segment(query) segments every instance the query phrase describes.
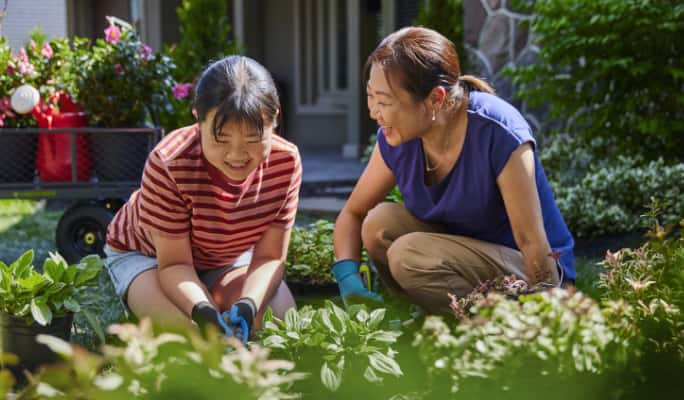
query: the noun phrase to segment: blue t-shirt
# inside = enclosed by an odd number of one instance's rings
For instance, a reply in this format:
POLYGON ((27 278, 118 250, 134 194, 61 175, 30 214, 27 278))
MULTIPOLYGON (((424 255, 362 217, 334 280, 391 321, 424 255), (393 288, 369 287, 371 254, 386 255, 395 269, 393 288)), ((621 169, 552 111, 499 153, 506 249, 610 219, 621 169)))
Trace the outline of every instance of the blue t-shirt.
MULTIPOLYGON (((453 168, 443 180, 431 186, 426 185, 424 179, 424 157, 421 139, 415 139, 394 147, 390 146, 379 130, 377 136, 377 141, 380 152, 386 164, 393 173, 408 210, 420 220, 444 225, 451 234, 465 236, 506 246, 518 250, 512 230, 496 180, 512 153, 522 144, 528 142, 536 145, 529 126, 521 114, 512 106, 495 95, 473 91, 469 96, 467 129, 462 151, 453 168)), ((566 278, 576 279, 573 251, 574 240, 555 202, 551 189, 535 150, 536 183, 547 238, 553 250, 561 252, 560 262, 563 267, 566 278)))

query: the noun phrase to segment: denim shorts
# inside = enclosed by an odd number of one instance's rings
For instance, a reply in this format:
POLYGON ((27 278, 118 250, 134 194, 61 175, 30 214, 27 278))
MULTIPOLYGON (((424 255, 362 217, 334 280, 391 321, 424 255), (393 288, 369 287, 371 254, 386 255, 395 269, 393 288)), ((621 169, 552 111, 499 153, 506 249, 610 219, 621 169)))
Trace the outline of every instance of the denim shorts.
MULTIPOLYGON (((105 244, 104 251, 106 257, 104 261, 106 269, 108 272, 117 294, 127 309, 127 291, 133 281, 137 276, 146 271, 152 269, 157 268, 157 258, 147 256, 139 252, 121 252, 113 249, 105 244)), ((250 263, 254 249, 250 249, 241 255, 232 263, 219 268, 197 271, 199 279, 206 287, 210 289, 224 273, 230 269, 239 267, 246 266, 250 263)))

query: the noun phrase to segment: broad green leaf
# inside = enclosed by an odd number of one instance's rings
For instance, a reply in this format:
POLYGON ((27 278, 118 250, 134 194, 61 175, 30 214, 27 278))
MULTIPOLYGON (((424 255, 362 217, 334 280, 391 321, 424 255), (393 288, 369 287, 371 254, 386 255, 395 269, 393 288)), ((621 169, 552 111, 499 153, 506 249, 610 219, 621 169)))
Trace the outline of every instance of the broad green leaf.
POLYGON ((68 284, 69 284, 73 283, 75 278, 79 271, 77 265, 73 264, 68 266, 65 273, 62 277, 62 281, 68 284))
POLYGON ((327 309, 321 309, 319 313, 320 319, 324 326, 332 333, 337 333, 337 330, 332 322, 330 318, 330 311, 327 309))
POLYGON ((341 383, 341 376, 329 367, 326 361, 321 368, 321 380, 324 386, 331 391, 336 391, 339 387, 341 383))
POLYGON ((269 336, 263 340, 263 345, 268 347, 275 348, 279 348, 283 349, 286 347, 287 341, 286 339, 278 335, 273 335, 269 336))
POLYGON ((32 248, 20 256, 15 262, 10 265, 10 270, 15 278, 25 278, 33 268, 32 269, 32 265, 34 257, 34 252, 32 248))
POLYGON ((18 279, 17 282, 19 289, 30 293, 34 295, 42 288, 49 284, 49 282, 46 278, 39 274, 32 274, 26 277, 18 279))
POLYGON ((68 310, 75 313, 76 312, 80 312, 81 308, 79 303, 76 300, 69 298, 64 301, 64 307, 68 310))
POLYGON ((296 330, 297 327, 297 323, 299 316, 297 311, 294 307, 287 310, 285 316, 285 320, 286 328, 289 330, 296 330))
POLYGON ((43 295, 47 297, 48 296, 58 293, 66 287, 66 284, 63 282, 56 282, 51 284, 50 284, 48 288, 44 291, 43 295))
POLYGON ((361 309, 356 315, 356 320, 362 323, 366 322, 368 320, 369 316, 368 312, 364 309, 361 309))
POLYGON ((31 313, 34 320, 39 324, 44 326, 50 323, 52 319, 52 313, 49 307, 46 303, 44 298, 34 298, 31 302, 31 313))
POLYGON ((74 284, 77 287, 84 285, 88 283, 98 276, 101 270, 102 269, 96 268, 86 268, 88 269, 80 270, 75 279, 74 284))
POLYGON ((44 261, 44 275, 46 276, 54 282, 59 282, 64 274, 66 270, 54 260, 49 258, 44 261))
POLYGON ((266 322, 272 321, 273 317, 273 311, 271 307, 269 305, 266 309, 265 313, 264 311, 263 321, 266 322))
POLYGON ((379 352, 375 352, 368 355, 370 365, 379 372, 392 375, 397 377, 402 375, 402 372, 398 364, 394 359, 389 357, 386 355, 379 352))
POLYGON ((376 309, 371 312, 370 315, 367 325, 368 329, 376 329, 380 324, 384 318, 385 317, 386 309, 382 308, 378 309, 376 309))
POLYGON ((367 335, 367 341, 371 340, 384 343, 395 343, 397 339, 401 334, 401 332, 381 331, 374 331, 367 335))
POLYGON ((384 379, 380 377, 375 373, 375 371, 372 367, 368 366, 367 366, 363 375, 366 380, 372 383, 381 383, 384 379))

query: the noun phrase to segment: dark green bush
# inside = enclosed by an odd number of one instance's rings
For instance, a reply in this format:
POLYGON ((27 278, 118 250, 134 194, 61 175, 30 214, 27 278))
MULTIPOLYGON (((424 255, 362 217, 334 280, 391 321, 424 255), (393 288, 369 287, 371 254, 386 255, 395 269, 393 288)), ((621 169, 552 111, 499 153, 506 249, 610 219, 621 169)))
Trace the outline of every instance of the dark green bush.
POLYGON ((640 166, 638 158, 620 157, 606 165, 592 168, 577 184, 552 182, 557 203, 572 232, 578 236, 591 236, 605 234, 616 234, 636 231, 644 229, 642 216, 644 207, 649 204, 652 196, 657 197, 667 203, 663 210, 662 220, 666 223, 677 223, 684 214, 684 196, 682 184, 684 180, 684 164, 667 165, 662 159, 640 166))
POLYGON ((463 33, 463 0, 431 0, 422 2, 419 13, 414 22, 415 25, 423 26, 438 31, 454 43, 458 53, 462 71, 467 71, 467 59, 464 46, 463 33))
POLYGON ((603 156, 619 152, 644 155, 647 160, 662 157, 667 160, 682 159, 684 140, 684 39, 684 4, 677 0, 646 1, 642 0, 547 0, 535 2, 532 26, 540 49, 540 63, 509 71, 518 87, 517 94, 535 106, 548 103, 550 107, 550 118, 560 123, 553 132, 568 132, 583 142, 600 141, 598 154, 603 156))
MULTIPOLYGON (((195 80, 201 72, 210 62, 218 60, 228 55, 240 52, 238 46, 231 41, 231 26, 228 18, 230 2, 222 0, 183 0, 181 5, 176 9, 181 37, 181 41, 165 49, 177 67, 172 74, 176 82, 194 85, 195 80)), ((191 112, 191 105, 192 93, 188 96, 172 99, 169 107, 161 116, 161 125, 168 131, 190 124, 194 122, 191 112)))

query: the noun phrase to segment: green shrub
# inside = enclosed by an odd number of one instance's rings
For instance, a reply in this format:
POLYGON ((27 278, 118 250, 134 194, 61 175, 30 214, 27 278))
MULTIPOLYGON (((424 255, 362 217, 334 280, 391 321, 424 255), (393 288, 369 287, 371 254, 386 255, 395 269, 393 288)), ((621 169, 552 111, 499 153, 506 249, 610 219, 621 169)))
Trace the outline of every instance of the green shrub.
POLYGON ((76 295, 79 288, 94 284, 96 279, 103 267, 102 260, 96 255, 84 257, 79 263, 70 265, 58 254, 52 254, 50 258, 46 259, 43 266, 43 273, 36 272, 33 265, 33 250, 29 250, 9 266, 0 261, 0 311, 19 318, 25 318, 28 324, 34 321, 41 325, 46 325, 50 323, 53 317, 79 312, 81 308, 76 295))
POLYGON ((287 394, 283 391, 293 382, 304 377, 300 374, 291 372, 294 366, 291 362, 269 359, 269 351, 253 344, 248 350, 235 339, 223 339, 217 334, 206 340, 195 331, 186 329, 182 334, 154 332, 149 320, 145 319, 137 325, 130 324, 112 325, 109 331, 118 336, 120 346, 104 346, 101 354, 92 353, 54 337, 42 335, 37 339, 65 358, 65 362, 43 368, 18 395, 19 399, 40 399, 51 397, 70 399, 128 399, 132 398, 161 399, 179 398, 186 399, 207 399, 224 398, 228 392, 231 398, 242 399, 270 399, 293 398, 295 394, 287 394))
POLYGON ((621 156, 615 161, 604 164, 605 166, 593 168, 576 184, 551 182, 559 208, 571 230, 576 236, 587 236, 633 232, 645 228, 641 216, 644 206, 650 203, 653 196, 663 200, 666 204, 662 211, 661 217, 665 223, 677 223, 684 213, 684 189, 681 184, 684 180, 684 164, 667 165, 662 159, 639 166, 639 159, 621 156))
POLYGON ((335 260, 333 244, 333 223, 326 220, 319 220, 304 227, 296 227, 292 230, 286 263, 286 274, 288 282, 300 282, 315 285, 322 285, 334 282, 331 271, 331 267, 335 260))
POLYGON ((414 25, 422 26, 436 30, 454 43, 456 47, 460 63, 461 71, 467 71, 467 58, 464 46, 463 33, 463 0, 428 0, 422 2, 418 15, 414 21, 414 25))
POLYGON ((510 71, 521 97, 528 100, 532 106, 550 104, 550 118, 559 121, 561 126, 553 132, 567 132, 586 143, 597 139, 601 141, 600 156, 616 153, 643 154, 648 160, 662 157, 668 160, 681 160, 684 143, 684 43, 684 4, 676 0, 647 1, 639 0, 547 0, 535 2, 532 26, 540 51, 540 63, 510 71))
MULTIPOLYGON (((322 394, 344 388, 355 390, 383 382, 385 378, 403 376, 401 368, 394 358, 396 353, 391 347, 402 332, 381 329, 386 309, 375 309, 369 313, 363 305, 353 305, 346 311, 327 300, 325 306, 317 309, 307 306, 298 311, 293 308, 287 311, 284 320, 279 320, 268 312, 264 319, 264 328, 261 334, 263 345, 272 349, 275 356, 295 361, 298 367, 312 373, 315 386, 319 386, 318 380, 326 390, 322 394)), ((308 382, 308 391, 312 391, 312 383, 308 382)))
MULTIPOLYGON (((166 48, 165 52, 169 54, 177 68, 173 72, 174 81, 193 87, 198 76, 209 64, 231 54, 241 53, 239 47, 231 41, 230 33, 231 29, 228 18, 231 2, 223 0, 183 0, 181 4, 176 10, 181 35, 181 39, 178 43, 166 48)), ((186 96, 176 95, 160 118, 162 126, 168 131, 194 123, 194 119, 191 113, 191 105, 192 95, 191 91, 186 96)))

